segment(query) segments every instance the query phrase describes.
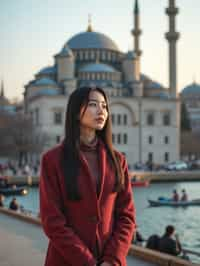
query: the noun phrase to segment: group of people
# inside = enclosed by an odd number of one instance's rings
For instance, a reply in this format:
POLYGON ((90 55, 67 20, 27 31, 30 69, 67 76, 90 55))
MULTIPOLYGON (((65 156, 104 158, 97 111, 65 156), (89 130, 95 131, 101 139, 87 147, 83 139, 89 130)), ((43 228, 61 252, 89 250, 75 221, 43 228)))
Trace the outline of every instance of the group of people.
MULTIPOLYGON (((9 209, 12 210, 16 211, 19 210, 20 206, 19 203, 18 203, 16 198, 14 197, 13 197, 9 204, 9 209)), ((4 202, 5 198, 3 194, 0 194, 0 207, 4 207, 4 202)))
POLYGON ((35 164, 29 164, 27 163, 20 166, 19 165, 18 166, 16 162, 8 161, 9 162, 2 164, 1 162, 0 165, 0 176, 20 176, 27 175, 25 176, 32 175, 38 175, 39 173, 39 162, 33 163, 35 164))
POLYGON ((147 241, 144 239, 139 231, 136 231, 133 241, 134 244, 139 244, 145 242, 146 242, 146 248, 152 249, 153 250, 160 251, 160 252, 176 256, 180 254, 182 250, 181 243, 180 243, 178 235, 175 232, 175 228, 173 225, 169 225, 167 226, 166 226, 164 234, 161 236, 160 236, 156 234, 151 235, 147 240, 147 241))
POLYGON ((176 202, 181 201, 188 201, 188 196, 185 189, 182 189, 182 195, 180 196, 177 191, 176 189, 174 190, 173 191, 172 200, 176 202))

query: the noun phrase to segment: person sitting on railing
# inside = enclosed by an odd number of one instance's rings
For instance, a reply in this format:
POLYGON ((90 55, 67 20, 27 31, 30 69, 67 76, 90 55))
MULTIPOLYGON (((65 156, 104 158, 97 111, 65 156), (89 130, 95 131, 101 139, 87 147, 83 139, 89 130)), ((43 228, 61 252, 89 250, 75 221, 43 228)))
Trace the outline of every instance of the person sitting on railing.
POLYGON ((16 199, 17 198, 13 198, 10 203, 9 205, 9 209, 16 211, 19 209, 19 205, 16 199))
POLYGON ((165 231, 164 235, 160 238, 159 243, 159 244, 158 248, 160 252, 166 253, 172 255, 178 255, 181 253, 182 249, 181 244, 180 242, 177 233, 175 236, 175 230, 174 226, 170 225, 168 225, 165 230, 165 231))
POLYGON ((0 207, 4 207, 4 197, 1 193, 0 196, 0 207))
POLYGON ((142 235, 138 230, 138 228, 133 236, 132 240, 132 244, 134 244, 142 246, 142 243, 145 241, 142 235))
POLYGON ((183 189, 182 192, 181 201, 188 201, 188 196, 185 189, 183 189))

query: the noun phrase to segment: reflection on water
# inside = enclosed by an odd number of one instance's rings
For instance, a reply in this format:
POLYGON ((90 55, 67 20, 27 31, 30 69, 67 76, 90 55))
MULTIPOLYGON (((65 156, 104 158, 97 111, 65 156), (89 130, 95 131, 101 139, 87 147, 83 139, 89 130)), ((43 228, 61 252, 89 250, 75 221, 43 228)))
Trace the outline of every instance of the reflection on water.
MULTIPOLYGON (((190 199, 200 198, 200 182, 190 182, 174 183, 170 182, 168 183, 152 184, 147 188, 134 188, 134 198, 136 207, 137 221, 138 226, 140 231, 144 237, 144 238, 148 238, 149 235, 156 233, 161 235, 164 231, 166 225, 173 224, 176 228, 176 230, 179 235, 181 242, 185 248, 193 250, 200 252, 200 206, 190 206, 186 208, 178 207, 179 208, 169 207, 157 207, 153 208, 148 206, 147 198, 156 199, 160 196, 170 197, 174 188, 175 189, 180 192, 184 187, 187 191, 188 195, 190 199)), ((28 195, 23 197, 21 196, 17 196, 17 201, 27 209, 38 212, 39 208, 38 189, 33 187, 29 189, 28 195)), ((194 259, 190 256, 195 262, 200 262, 200 258, 194 257, 194 259)), ((12 197, 6 197, 6 205, 10 201, 12 197)))

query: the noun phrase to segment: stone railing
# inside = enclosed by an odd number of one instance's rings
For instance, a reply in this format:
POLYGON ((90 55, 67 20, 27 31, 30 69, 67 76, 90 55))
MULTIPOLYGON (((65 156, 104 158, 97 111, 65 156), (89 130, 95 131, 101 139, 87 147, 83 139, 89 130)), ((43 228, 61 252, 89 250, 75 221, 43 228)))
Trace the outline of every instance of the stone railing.
MULTIPOLYGON (((131 245, 129 252, 129 256, 132 256, 151 263, 162 266, 196 266, 200 265, 200 264, 195 264, 185 260, 172 256, 155 251, 142 247, 134 245, 131 245)), ((9 209, 0 207, 0 213, 11 216, 20 220, 23 221, 36 225, 41 226, 41 222, 39 218, 33 216, 18 212, 10 210, 9 209)))

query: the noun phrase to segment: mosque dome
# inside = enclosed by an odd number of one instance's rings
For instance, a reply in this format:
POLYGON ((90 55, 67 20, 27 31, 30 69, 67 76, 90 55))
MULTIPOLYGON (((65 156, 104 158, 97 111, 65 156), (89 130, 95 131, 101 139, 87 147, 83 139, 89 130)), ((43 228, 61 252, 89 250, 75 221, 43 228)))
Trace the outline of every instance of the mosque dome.
POLYGON ((193 82, 193 83, 187 86, 182 90, 181 94, 184 96, 192 94, 199 94, 200 96, 200 84, 198 84, 195 82, 193 82))
POLYGON ((108 65, 101 63, 89 63, 91 64, 87 64, 82 67, 79 71, 80 72, 107 72, 112 73, 117 72, 114 68, 108 65))
POLYGON ((112 40, 107 36, 101 33, 97 32, 89 31, 85 31, 87 32, 82 32, 72 37, 67 43, 70 49, 104 49, 116 51, 119 51, 119 49, 113 40, 112 40))
POLYGON ((35 93, 34 96, 43 95, 49 95, 53 96, 54 95, 58 95, 59 93, 59 91, 55 88, 44 88, 40 90, 35 93))
POLYGON ((34 80, 36 81, 32 84, 38 86, 50 85, 53 86, 51 85, 56 86, 57 85, 56 82, 49 78, 41 78, 36 80, 34 80))
POLYGON ((45 67, 41 69, 38 73, 39 75, 43 74, 41 75, 45 74, 43 75, 54 74, 56 71, 56 67, 54 66, 47 66, 49 67, 45 67))

